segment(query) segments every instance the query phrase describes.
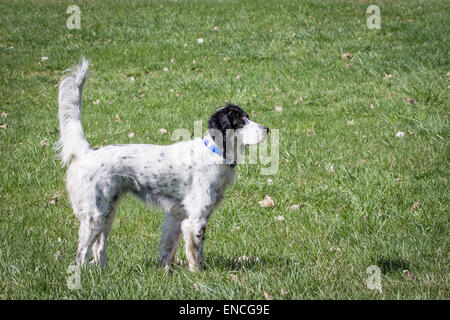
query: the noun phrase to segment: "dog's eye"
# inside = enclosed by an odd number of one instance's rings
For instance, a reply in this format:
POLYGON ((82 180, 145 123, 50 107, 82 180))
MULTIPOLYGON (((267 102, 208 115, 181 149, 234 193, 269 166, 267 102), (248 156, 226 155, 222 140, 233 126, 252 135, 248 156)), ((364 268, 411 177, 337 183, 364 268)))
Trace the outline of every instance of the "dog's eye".
POLYGON ((239 125, 244 126, 246 123, 245 119, 244 118, 240 119, 239 124, 239 125))

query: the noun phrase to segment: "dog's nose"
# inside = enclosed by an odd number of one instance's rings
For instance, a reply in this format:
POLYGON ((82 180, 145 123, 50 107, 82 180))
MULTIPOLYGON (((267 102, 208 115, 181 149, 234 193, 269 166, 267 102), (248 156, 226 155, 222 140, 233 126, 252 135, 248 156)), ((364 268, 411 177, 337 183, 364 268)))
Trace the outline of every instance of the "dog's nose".
POLYGON ((265 133, 268 133, 270 131, 269 128, 262 125, 259 125, 259 128, 268 131, 265 133))

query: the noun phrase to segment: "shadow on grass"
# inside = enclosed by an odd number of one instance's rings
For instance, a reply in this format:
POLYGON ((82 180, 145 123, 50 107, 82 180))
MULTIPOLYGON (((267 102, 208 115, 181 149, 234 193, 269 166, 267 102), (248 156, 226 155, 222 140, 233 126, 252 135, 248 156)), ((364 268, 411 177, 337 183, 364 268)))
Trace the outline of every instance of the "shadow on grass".
POLYGON ((383 257, 382 257, 377 260, 376 265, 380 268, 382 273, 385 274, 392 272, 402 271, 403 270, 407 269, 411 270, 411 266, 409 262, 401 258, 383 257))
POLYGON ((262 268, 266 269, 275 267, 299 264, 299 261, 294 260, 283 257, 261 257, 249 256, 248 259, 242 259, 242 256, 240 262, 236 257, 232 257, 220 255, 211 255, 206 258, 206 267, 217 270, 228 271, 249 270, 262 268))
MULTIPOLYGON (((248 259, 242 258, 239 262, 237 257, 210 254, 205 257, 206 270, 231 271, 247 270, 275 268, 275 267, 298 266, 303 266, 304 262, 286 257, 264 257, 248 256, 248 259)), ((162 269, 161 263, 154 258, 145 258, 139 263, 146 268, 162 269)), ((188 265, 185 257, 182 264, 175 262, 172 263, 172 268, 188 269, 188 265)))
MULTIPOLYGON (((206 270, 211 269, 215 269, 225 271, 234 271, 244 269, 252 269, 259 266, 260 267, 265 266, 272 265, 273 261, 264 258, 257 261, 254 260, 253 257, 249 257, 249 261, 237 262, 236 258, 221 256, 208 256, 205 258, 206 264, 206 270)), ((142 264, 147 268, 162 268, 161 264, 155 259, 148 259, 142 264)), ((188 268, 187 261, 183 259, 183 264, 181 265, 178 263, 172 263, 172 267, 188 268)))

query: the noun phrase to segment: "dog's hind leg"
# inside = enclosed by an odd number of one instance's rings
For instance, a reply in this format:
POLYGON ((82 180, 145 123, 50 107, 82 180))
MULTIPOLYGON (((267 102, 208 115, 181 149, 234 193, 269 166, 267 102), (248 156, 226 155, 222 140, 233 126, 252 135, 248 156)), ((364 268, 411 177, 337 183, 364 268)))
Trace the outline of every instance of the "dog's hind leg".
POLYGON ((84 217, 80 222, 79 237, 79 241, 76 260, 78 266, 83 266, 89 258, 91 253, 94 240, 98 237, 100 233, 103 229, 105 225, 105 218, 100 215, 95 217, 89 216, 84 217))
POLYGON ((116 214, 116 209, 118 201, 114 201, 111 209, 109 214, 105 218, 104 227, 97 237, 94 243, 92 248, 94 260, 95 263, 107 268, 106 242, 109 234, 116 214))
POLYGON ((161 240, 159 246, 160 255, 159 260, 165 269, 166 269, 174 258, 179 241, 181 233, 181 220, 172 214, 166 211, 162 231, 162 235, 161 240))

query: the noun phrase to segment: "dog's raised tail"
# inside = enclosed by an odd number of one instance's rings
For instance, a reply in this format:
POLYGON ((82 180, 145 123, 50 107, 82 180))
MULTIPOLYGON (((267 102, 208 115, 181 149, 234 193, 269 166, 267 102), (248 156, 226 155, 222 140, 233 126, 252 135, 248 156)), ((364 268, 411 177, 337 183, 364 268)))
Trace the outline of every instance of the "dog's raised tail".
POLYGON ((58 100, 59 106, 58 113, 60 128, 60 138, 55 146, 60 152, 60 159, 63 165, 68 165, 72 158, 79 158, 85 153, 89 151, 90 147, 84 135, 81 122, 82 100, 82 91, 87 76, 89 61, 83 57, 80 63, 68 70, 70 73, 63 78, 59 86, 59 95, 58 100))

